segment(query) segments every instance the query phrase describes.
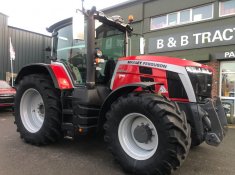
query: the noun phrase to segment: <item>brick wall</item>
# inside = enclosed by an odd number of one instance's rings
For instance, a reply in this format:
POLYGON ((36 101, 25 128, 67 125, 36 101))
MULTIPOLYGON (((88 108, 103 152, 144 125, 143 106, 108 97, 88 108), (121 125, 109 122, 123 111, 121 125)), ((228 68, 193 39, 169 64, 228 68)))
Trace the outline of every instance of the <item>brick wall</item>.
POLYGON ((220 68, 220 62, 216 60, 211 60, 210 62, 206 63, 206 64, 214 69, 213 79, 212 90, 212 97, 217 96, 219 96, 219 84, 220 68))

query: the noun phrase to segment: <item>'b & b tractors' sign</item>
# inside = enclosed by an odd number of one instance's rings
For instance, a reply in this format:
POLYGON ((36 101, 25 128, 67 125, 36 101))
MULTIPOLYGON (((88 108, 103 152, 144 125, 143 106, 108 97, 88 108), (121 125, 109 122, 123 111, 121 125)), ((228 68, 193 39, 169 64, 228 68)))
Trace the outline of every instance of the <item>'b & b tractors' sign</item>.
POLYGON ((234 25, 232 26, 226 26, 217 28, 213 28, 203 31, 194 31, 182 33, 174 34, 166 36, 158 37, 149 39, 149 53, 164 52, 168 51, 181 50, 197 48, 210 47, 215 46, 226 45, 235 44, 235 27, 234 25))

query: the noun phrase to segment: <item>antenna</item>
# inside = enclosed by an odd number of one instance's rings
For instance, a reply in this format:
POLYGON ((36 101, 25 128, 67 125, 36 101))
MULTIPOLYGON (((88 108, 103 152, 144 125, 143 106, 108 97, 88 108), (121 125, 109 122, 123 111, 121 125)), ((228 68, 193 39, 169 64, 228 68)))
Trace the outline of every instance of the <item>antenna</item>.
POLYGON ((84 1, 86 0, 81 0, 82 9, 76 9, 76 13, 80 12, 87 16, 87 13, 84 7, 84 1))
POLYGON ((80 0, 82 1, 82 11, 84 12, 85 11, 84 6, 84 0, 80 0))

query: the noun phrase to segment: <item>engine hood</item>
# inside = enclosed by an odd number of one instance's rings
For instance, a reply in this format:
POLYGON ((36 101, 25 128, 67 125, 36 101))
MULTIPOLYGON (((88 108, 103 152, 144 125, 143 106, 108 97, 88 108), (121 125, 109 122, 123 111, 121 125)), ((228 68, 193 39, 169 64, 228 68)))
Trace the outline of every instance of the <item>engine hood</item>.
MULTIPOLYGON (((186 92, 187 100, 190 102, 197 102, 194 90, 190 78, 190 74, 194 74, 199 75, 204 74, 211 77, 213 71, 209 66, 205 65, 191 61, 178 58, 163 56, 159 56, 146 55, 142 56, 132 56, 118 59, 114 73, 110 86, 112 90, 124 85, 132 83, 141 82, 161 82, 168 90, 168 77, 170 73, 178 78, 176 82, 180 81, 186 92)), ((169 95, 166 89, 164 92, 166 96, 169 95)), ((172 77, 171 77, 171 79, 177 79, 172 77)), ((160 88, 156 91, 159 92, 160 88)), ((173 82, 173 86, 175 85, 173 82)))

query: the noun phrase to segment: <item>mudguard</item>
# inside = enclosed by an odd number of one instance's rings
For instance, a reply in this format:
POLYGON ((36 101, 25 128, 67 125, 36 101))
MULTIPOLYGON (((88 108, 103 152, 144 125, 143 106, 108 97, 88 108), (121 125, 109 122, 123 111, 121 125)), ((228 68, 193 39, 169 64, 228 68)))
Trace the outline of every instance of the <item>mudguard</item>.
POLYGON ((52 79, 55 87, 58 88, 59 88, 58 83, 52 70, 53 69, 51 69, 49 64, 37 63, 35 64, 30 64, 23 67, 18 74, 15 81, 15 85, 19 84, 20 80, 25 76, 31 74, 38 74, 40 73, 50 75, 50 76, 52 79))
POLYGON ((32 74, 42 74, 49 75, 51 78, 53 82, 55 88, 60 89, 72 89, 73 87, 73 85, 69 75, 68 74, 63 64, 58 64, 60 63, 54 64, 49 64, 37 63, 35 64, 31 64, 26 66, 21 69, 17 76, 15 81, 15 85, 19 84, 20 80, 25 76, 32 74))

